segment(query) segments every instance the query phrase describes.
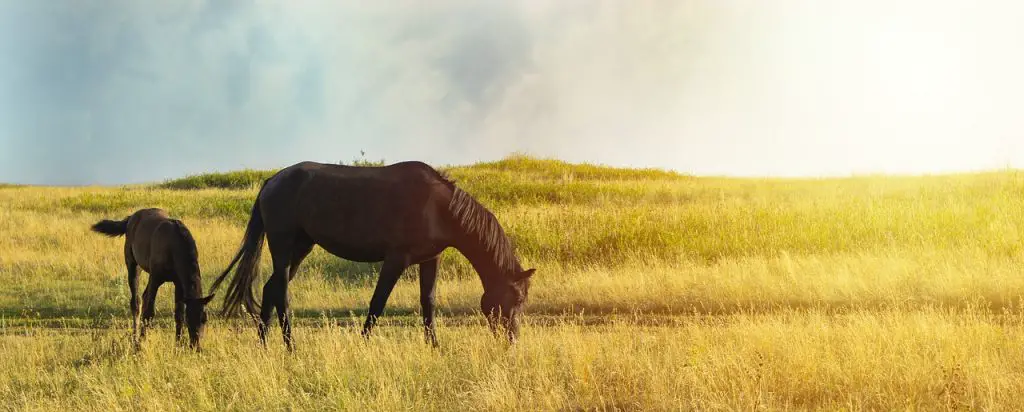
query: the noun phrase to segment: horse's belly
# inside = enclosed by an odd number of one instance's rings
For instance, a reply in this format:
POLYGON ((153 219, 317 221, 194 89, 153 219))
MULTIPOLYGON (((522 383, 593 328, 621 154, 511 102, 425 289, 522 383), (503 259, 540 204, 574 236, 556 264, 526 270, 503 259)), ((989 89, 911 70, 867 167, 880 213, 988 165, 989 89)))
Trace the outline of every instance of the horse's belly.
POLYGON ((368 247, 366 246, 358 247, 342 244, 326 244, 317 242, 321 247, 328 252, 338 257, 348 260, 360 262, 379 262, 384 260, 385 252, 385 247, 368 247))

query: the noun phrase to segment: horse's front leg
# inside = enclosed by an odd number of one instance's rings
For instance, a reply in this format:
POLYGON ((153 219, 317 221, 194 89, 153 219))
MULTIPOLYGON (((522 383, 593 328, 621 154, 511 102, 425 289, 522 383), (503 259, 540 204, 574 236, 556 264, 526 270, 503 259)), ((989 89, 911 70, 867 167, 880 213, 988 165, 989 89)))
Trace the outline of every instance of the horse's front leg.
POLYGON ((436 299, 435 298, 435 290, 439 257, 420 263, 420 298, 424 331, 426 341, 434 347, 438 347, 435 324, 434 320, 436 299))

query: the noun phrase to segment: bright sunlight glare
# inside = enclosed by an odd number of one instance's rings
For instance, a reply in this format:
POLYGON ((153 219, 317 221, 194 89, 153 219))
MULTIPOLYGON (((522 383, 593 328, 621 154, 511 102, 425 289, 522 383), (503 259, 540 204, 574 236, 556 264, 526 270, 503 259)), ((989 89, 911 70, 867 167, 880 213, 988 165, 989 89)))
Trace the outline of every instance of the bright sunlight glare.
POLYGON ((724 174, 805 176, 868 173, 936 173, 1024 166, 1020 143, 1022 50, 1021 31, 1012 16, 1020 17, 1022 9, 1017 3, 967 2, 804 2, 764 4, 758 12, 725 11, 725 23, 713 35, 706 61, 695 78, 715 78, 690 96, 684 134, 716 140, 719 153, 704 166, 724 174))

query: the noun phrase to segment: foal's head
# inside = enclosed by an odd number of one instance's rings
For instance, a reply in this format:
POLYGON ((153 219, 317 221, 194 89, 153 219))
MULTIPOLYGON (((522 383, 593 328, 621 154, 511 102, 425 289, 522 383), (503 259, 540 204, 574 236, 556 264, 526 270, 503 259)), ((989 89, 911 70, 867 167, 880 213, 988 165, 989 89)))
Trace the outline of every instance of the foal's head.
POLYGON ((214 295, 212 294, 206 297, 185 300, 185 319, 189 337, 189 343, 192 348, 200 350, 200 343, 208 318, 206 310, 206 305, 213 299, 214 295))

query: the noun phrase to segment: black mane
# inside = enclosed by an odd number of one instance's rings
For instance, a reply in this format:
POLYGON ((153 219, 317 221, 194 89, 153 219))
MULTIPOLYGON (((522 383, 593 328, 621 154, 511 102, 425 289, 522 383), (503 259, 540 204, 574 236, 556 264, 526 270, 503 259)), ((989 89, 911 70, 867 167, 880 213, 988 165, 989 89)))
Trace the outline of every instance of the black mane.
POLYGON ((174 223, 178 230, 182 243, 179 244, 178 250, 181 254, 174 259, 183 259, 186 266, 194 270, 188 279, 194 283, 195 290, 198 294, 202 294, 202 286, 198 265, 198 252, 195 240, 190 231, 181 220, 173 219, 169 220, 174 223))
POLYGON ((519 269, 512 245, 509 239, 493 214, 466 192, 452 185, 453 191, 452 198, 449 204, 449 210, 457 220, 462 229, 476 236, 481 243, 485 251, 489 253, 500 270, 504 273, 509 274, 519 269))

